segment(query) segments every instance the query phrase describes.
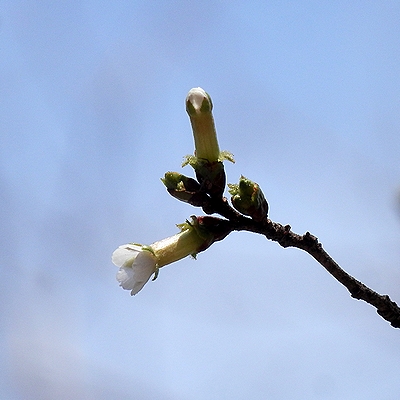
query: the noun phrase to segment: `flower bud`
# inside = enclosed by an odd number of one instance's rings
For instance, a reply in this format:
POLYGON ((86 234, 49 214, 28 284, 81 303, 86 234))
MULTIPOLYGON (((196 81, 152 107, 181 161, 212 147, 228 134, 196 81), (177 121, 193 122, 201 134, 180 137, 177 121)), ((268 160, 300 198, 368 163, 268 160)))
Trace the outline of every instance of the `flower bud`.
POLYGON ((186 109, 190 119, 194 136, 195 148, 195 155, 186 157, 183 166, 189 164, 195 169, 196 176, 204 191, 213 197, 218 197, 222 196, 226 184, 224 168, 222 161, 226 159, 234 162, 233 156, 228 151, 220 152, 212 112, 213 105, 210 97, 202 88, 194 88, 189 91, 186 100, 186 109))
POLYGON ((261 189, 258 184, 242 176, 241 177, 238 184, 228 184, 229 192, 232 196, 231 200, 235 209, 243 214, 247 215, 254 219, 255 221, 260 222, 268 217, 268 204, 261 189))
POLYGON ((201 190, 201 185, 194 179, 186 176, 177 172, 166 172, 164 178, 161 178, 162 181, 171 195, 179 200, 186 202, 194 206, 202 206, 209 199, 204 191, 201 190))
POLYGON ((194 179, 186 176, 177 172, 168 171, 170 172, 166 172, 164 178, 161 178, 162 181, 167 188, 167 189, 182 190, 193 192, 200 190, 200 184, 194 179))
POLYGON ((215 126, 212 111, 213 106, 210 96, 201 88, 194 88, 189 91, 186 100, 186 110, 189 116, 193 132, 195 144, 195 154, 197 158, 214 162, 218 161, 220 152, 216 134, 215 126))

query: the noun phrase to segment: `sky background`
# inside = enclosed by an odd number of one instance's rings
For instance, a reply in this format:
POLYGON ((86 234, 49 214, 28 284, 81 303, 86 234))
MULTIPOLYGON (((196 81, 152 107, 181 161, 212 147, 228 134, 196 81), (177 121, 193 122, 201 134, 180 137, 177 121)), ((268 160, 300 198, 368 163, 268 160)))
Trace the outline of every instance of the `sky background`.
POLYGON ((0 1, 0 314, 0 398, 9 400, 58 399, 212 400, 217 399, 370 399, 393 400, 400 398, 400 332, 378 316, 372 306, 356 300, 309 255, 296 249, 284 249, 256 234, 234 233, 199 255, 197 260, 185 259, 161 269, 159 278, 133 297, 118 286, 110 256, 117 246, 129 242, 148 244, 178 232, 175 225, 202 211, 169 197, 159 178, 168 170, 193 175, 190 166, 180 169, 183 156, 193 152, 193 137, 183 101, 191 87, 202 86, 212 97, 220 147, 235 154, 236 164, 226 163, 228 182, 235 183, 242 174, 260 184, 270 204, 270 217, 300 233, 311 231, 345 270, 375 290, 400 303, 400 3, 396 1, 47 1, 0 1))

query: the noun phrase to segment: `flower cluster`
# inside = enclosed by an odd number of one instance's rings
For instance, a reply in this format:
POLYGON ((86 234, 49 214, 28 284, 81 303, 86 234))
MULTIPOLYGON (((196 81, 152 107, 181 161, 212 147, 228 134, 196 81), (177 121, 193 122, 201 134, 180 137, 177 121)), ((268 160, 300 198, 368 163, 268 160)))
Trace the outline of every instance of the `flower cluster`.
MULTIPOLYGON (((213 105, 210 97, 202 88, 194 88, 189 91, 186 100, 186 108, 193 130, 195 149, 194 155, 186 156, 183 165, 190 165, 195 171, 196 179, 188 177, 177 172, 167 172, 162 180, 168 191, 173 197, 197 207, 202 207, 207 214, 215 212, 210 206, 213 201, 226 202, 222 197, 226 184, 226 178, 223 163, 224 159, 234 162, 233 155, 226 151, 220 152, 212 113, 213 105)), ((153 275, 156 280, 160 268, 190 255, 195 257, 197 253, 203 251, 216 241, 224 239, 234 228, 229 220, 207 216, 199 217, 192 216, 190 221, 179 225, 180 233, 148 245, 130 243, 117 247, 112 256, 112 262, 119 267, 117 279, 123 289, 130 290, 132 295, 137 294, 153 275)), ((258 222, 268 217, 268 205, 258 185, 242 176, 238 185, 229 185, 233 205, 239 212, 252 218, 258 222)))

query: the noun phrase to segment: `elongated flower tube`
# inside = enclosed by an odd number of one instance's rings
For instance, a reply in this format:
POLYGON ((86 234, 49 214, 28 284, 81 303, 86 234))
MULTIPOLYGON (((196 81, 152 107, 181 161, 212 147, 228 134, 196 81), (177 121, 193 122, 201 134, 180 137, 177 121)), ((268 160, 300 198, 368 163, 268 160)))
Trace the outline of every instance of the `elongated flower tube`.
POLYGON ((192 216, 192 220, 178 226, 182 231, 175 235, 156 242, 148 246, 132 243, 120 246, 113 252, 112 261, 119 269, 117 275, 117 279, 123 289, 131 290, 131 295, 137 294, 149 280, 152 275, 156 278, 158 274, 159 268, 184 258, 190 255, 195 257, 197 253, 205 250, 215 241, 222 239, 232 230, 226 221, 218 218, 210 217, 196 217, 192 216))
POLYGON ((196 157, 213 162, 218 161, 220 152, 212 112, 213 105, 210 96, 201 87, 190 89, 186 99, 186 109, 190 119, 193 131, 195 146, 195 153, 196 157))
POLYGON ((194 168, 198 180, 202 186, 203 190, 212 196, 221 197, 225 187, 225 174, 222 160, 229 160, 234 163, 233 155, 225 151, 220 153, 212 111, 213 105, 210 96, 201 88, 194 88, 189 91, 186 100, 186 109, 189 116, 192 127, 195 145, 195 156, 186 156, 184 161, 183 166, 189 164, 194 168))

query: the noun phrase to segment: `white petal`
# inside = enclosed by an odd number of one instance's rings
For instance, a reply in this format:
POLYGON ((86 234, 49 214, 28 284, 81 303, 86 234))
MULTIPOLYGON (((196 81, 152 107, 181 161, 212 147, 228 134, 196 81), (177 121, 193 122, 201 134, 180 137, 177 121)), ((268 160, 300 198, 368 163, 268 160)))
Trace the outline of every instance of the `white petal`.
POLYGON ((134 276, 135 283, 131 291, 131 295, 135 295, 140 291, 150 278, 156 270, 156 262, 155 258, 151 253, 147 251, 142 251, 138 256, 132 266, 132 269, 134 273, 133 278, 134 276))
POLYGON ((140 291, 150 278, 156 269, 156 261, 154 256, 150 252, 145 250, 138 253, 132 265, 130 266, 125 266, 121 267, 117 274, 117 279, 120 283, 120 284, 124 289, 131 290, 131 295, 135 295, 140 291))
POLYGON ((131 266, 137 256, 142 250, 142 246, 133 244, 127 244, 119 246, 113 253, 112 256, 112 261, 116 266, 120 267, 124 267, 131 266))
POLYGON ((199 113, 205 99, 211 104, 212 104, 210 100, 209 96, 202 88, 198 87, 197 88, 193 88, 189 91, 187 96, 186 101, 191 103, 197 114, 198 113, 199 113))
POLYGON ((119 283, 120 281, 120 286, 124 289, 131 290, 133 287, 135 282, 134 281, 134 276, 133 278, 134 273, 131 267, 121 267, 117 273, 117 279, 119 283))

